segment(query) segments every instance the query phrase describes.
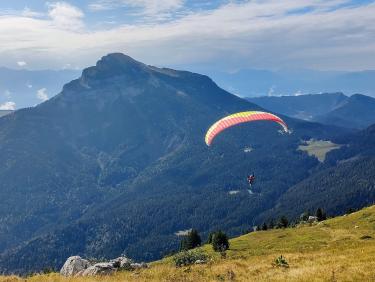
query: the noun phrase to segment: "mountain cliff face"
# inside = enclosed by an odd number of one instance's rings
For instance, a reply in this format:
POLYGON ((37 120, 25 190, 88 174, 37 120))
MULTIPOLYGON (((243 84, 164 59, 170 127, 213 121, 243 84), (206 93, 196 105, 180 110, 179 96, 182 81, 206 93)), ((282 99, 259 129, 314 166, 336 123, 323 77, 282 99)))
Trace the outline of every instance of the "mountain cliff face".
POLYGON ((0 271, 22 273, 41 270, 47 266, 59 267, 68 256, 78 254, 85 256, 114 257, 124 253, 138 260, 153 260, 177 248, 179 239, 174 232, 197 227, 203 235, 214 229, 223 229, 233 236, 253 226, 256 215, 271 208, 285 191, 310 175, 311 170, 320 165, 317 160, 296 149, 303 138, 332 139, 343 133, 342 129, 285 118, 294 134, 281 135, 276 124, 262 122, 242 125, 228 130, 216 138, 212 147, 207 147, 204 142, 205 131, 216 120, 230 113, 247 110, 260 110, 259 106, 239 98, 221 89, 208 77, 192 73, 148 66, 122 54, 111 54, 102 58, 96 66, 85 69, 80 78, 65 85, 61 93, 37 107, 20 110, 0 119, 0 160, 2 164, 0 171, 0 271), (248 195, 245 176, 250 172, 257 172, 256 194, 248 195), (238 194, 230 194, 231 190, 240 190, 238 194), (249 153, 246 147, 253 147, 249 153), (43 257, 43 261, 34 258, 43 257))

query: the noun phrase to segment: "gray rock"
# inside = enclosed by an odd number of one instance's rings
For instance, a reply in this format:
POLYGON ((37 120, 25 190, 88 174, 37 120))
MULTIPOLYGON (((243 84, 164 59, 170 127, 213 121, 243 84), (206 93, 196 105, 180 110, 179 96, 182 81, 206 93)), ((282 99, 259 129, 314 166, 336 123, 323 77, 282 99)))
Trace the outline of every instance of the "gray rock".
POLYGON ((119 257, 115 259, 113 259, 108 263, 112 263, 112 264, 114 268, 129 269, 129 270, 131 269, 131 265, 133 262, 132 260, 126 257, 119 257))
POLYGON ((317 222, 317 217, 315 216, 309 216, 307 222, 310 223, 317 222))
POLYGON ((84 276, 107 275, 110 275, 114 273, 116 270, 113 266, 113 264, 111 263, 98 263, 94 265, 89 267, 83 271, 81 275, 84 276))
POLYGON ((92 265, 87 260, 83 259, 79 256, 70 256, 66 261, 60 271, 60 274, 67 277, 76 275, 78 273, 86 269, 92 265))
POLYGON ((148 264, 147 264, 143 262, 141 263, 131 263, 130 265, 132 269, 135 269, 148 268, 148 264))

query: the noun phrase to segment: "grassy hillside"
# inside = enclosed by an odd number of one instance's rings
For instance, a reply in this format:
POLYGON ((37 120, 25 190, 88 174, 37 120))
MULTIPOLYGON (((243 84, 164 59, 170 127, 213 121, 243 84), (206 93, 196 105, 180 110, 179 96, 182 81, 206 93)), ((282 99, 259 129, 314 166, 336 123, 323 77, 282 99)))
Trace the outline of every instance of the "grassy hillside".
MULTIPOLYGON (((279 229, 251 233, 231 240, 231 246, 226 259, 222 259, 216 254, 212 252, 211 247, 206 245, 202 248, 211 255, 212 260, 209 264, 178 268, 174 267, 170 258, 154 263, 150 268, 139 272, 122 272, 110 277, 82 278, 64 278, 57 274, 40 275, 29 278, 25 281, 69 281, 73 282, 94 281, 232 281, 374 281, 375 275, 375 206, 371 206, 355 213, 321 222, 317 224, 299 226, 295 228, 279 229), (282 254, 286 258, 289 264, 289 268, 281 268, 272 265, 273 261, 282 254)), ((15 277, 3 277, 0 281, 24 281, 26 280, 15 277)))

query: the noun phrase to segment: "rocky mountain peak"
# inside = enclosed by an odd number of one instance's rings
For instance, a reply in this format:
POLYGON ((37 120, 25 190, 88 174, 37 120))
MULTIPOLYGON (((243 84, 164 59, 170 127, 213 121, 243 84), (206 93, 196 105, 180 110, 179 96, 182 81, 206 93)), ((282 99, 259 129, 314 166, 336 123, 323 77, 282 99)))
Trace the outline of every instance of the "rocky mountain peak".
POLYGON ((83 70, 82 75, 80 79, 81 83, 88 85, 92 84, 99 81, 116 78, 120 76, 129 79, 135 79, 141 77, 150 72, 150 68, 146 65, 133 59, 131 57, 121 53, 113 53, 107 55, 103 57, 97 62, 95 66, 90 67, 83 70))

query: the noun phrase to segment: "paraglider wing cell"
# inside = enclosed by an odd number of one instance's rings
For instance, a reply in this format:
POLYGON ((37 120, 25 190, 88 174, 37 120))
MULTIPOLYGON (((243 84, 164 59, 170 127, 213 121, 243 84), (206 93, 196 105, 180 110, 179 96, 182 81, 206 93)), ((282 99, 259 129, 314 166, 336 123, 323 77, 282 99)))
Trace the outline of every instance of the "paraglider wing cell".
POLYGON ((247 122, 263 120, 273 121, 281 125, 284 131, 288 133, 288 129, 286 123, 282 119, 275 115, 270 113, 257 111, 249 111, 243 112, 233 114, 225 117, 221 119, 212 125, 207 132, 205 137, 205 141, 208 146, 210 146, 214 138, 221 132, 227 128, 231 127, 238 124, 247 122))

